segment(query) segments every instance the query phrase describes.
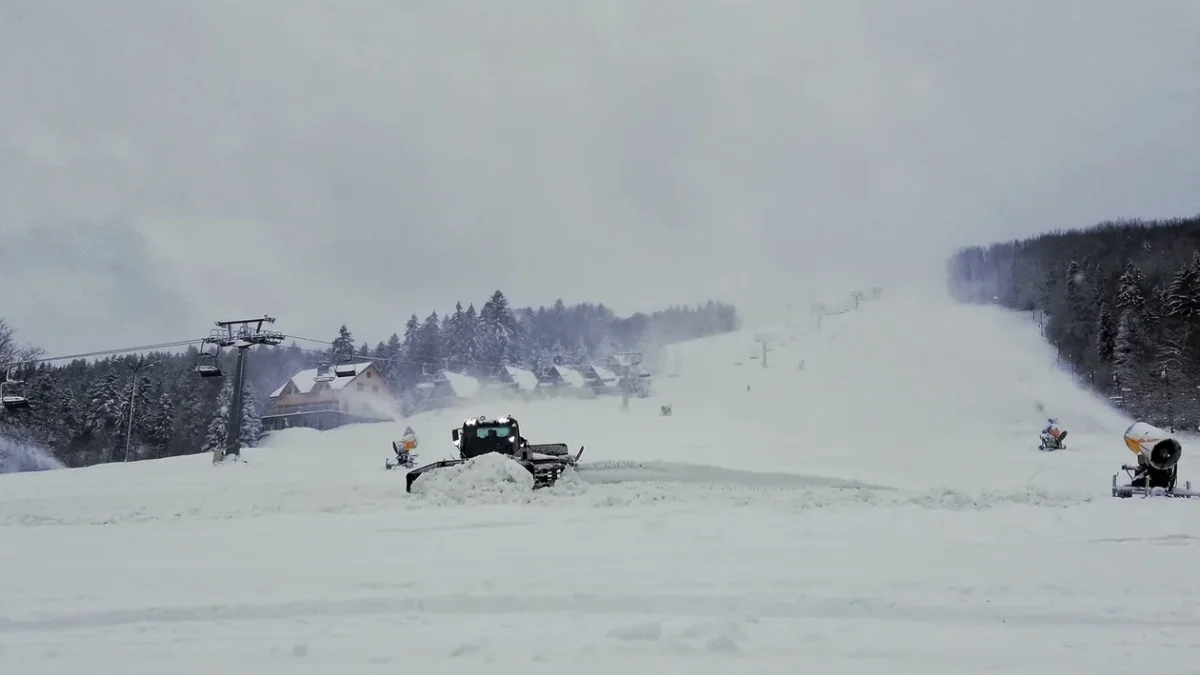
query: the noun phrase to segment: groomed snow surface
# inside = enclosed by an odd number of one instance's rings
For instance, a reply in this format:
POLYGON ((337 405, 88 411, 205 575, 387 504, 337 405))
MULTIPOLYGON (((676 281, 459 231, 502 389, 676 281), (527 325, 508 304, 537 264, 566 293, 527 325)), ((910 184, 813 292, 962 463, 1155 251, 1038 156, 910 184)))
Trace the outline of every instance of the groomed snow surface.
MULTIPOLYGON (((239 462, 213 467, 208 456, 0 476, 0 673, 230 674, 235 673, 548 673, 842 673, 1193 673, 1200 669, 1200 502, 1110 498, 1110 475, 1131 458, 1120 440, 1127 421, 1054 368, 1054 358, 1027 317, 889 289, 882 299, 813 327, 781 325, 764 370, 752 331, 678 345, 671 361, 680 376, 656 379, 656 395, 620 410, 620 398, 513 403, 502 409, 441 411, 385 424, 281 432, 239 462), (496 455, 419 479, 416 494, 404 493, 404 472, 382 470, 391 445, 408 423, 420 434, 419 464, 451 455, 450 428, 477 414, 515 414, 530 441, 586 445, 582 466, 551 489, 532 491, 528 475, 496 455), (1070 431, 1066 451, 1038 453, 1035 434, 1049 414, 1070 431)), ((1184 479, 1193 467, 1185 438, 1184 479)))

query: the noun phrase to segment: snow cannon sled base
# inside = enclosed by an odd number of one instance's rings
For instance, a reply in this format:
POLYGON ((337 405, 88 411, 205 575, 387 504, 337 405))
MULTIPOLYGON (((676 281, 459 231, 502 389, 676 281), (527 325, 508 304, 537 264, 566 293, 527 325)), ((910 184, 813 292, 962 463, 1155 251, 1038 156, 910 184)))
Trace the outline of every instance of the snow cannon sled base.
POLYGON ((1067 448, 1064 442, 1068 434, 1067 430, 1062 432, 1057 438, 1045 432, 1039 434, 1039 442, 1038 451, 1052 451, 1067 448))
MULTIPOLYGON (((1114 474, 1112 478, 1111 496, 1119 498, 1130 498, 1138 494, 1143 498, 1154 497, 1177 498, 1200 498, 1200 492, 1192 489, 1191 481, 1185 481, 1182 489, 1173 483, 1169 487, 1136 485, 1129 484, 1119 485, 1118 480, 1120 474, 1114 474)), ((1123 465, 1122 468, 1130 478, 1130 483, 1133 482, 1138 466, 1123 465)))
POLYGON ((517 420, 509 416, 492 419, 481 417, 464 421, 461 428, 452 429, 452 439, 459 452, 459 458, 442 460, 408 471, 406 478, 406 491, 410 493, 417 478, 426 473, 465 463, 475 457, 494 452, 507 455, 534 476, 534 490, 553 485, 568 467, 574 467, 582 455, 584 447, 572 456, 566 443, 540 444, 529 444, 521 434, 517 420))
POLYGON ((418 455, 410 451, 397 442, 392 442, 392 446, 393 450, 396 455, 396 459, 385 459, 385 470, 389 470, 401 467, 412 469, 415 465, 415 460, 418 455))

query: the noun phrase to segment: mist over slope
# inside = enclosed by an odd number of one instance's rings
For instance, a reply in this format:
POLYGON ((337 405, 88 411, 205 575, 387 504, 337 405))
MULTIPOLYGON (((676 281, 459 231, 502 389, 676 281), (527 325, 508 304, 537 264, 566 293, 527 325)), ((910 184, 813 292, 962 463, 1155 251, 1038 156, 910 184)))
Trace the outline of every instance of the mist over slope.
POLYGON ((39 471, 64 468, 62 463, 53 457, 52 453, 45 449, 32 444, 26 443, 5 435, 0 435, 0 474, 34 471, 39 471))
MULTIPOLYGON (((654 394, 622 408, 620 397, 468 400, 453 408, 421 413, 389 423, 354 425, 324 432, 298 428, 272 434, 260 448, 245 450, 261 480, 320 481, 328 491, 372 481, 407 424, 420 435, 419 463, 453 456, 449 432, 468 416, 514 414, 531 442, 565 442, 574 449, 586 445, 585 462, 669 462, 752 471, 800 474, 818 480, 856 481, 899 488, 1013 489, 1059 487, 1090 492, 1101 489, 1125 456, 1119 434, 1131 422, 1057 368, 1053 354, 1027 316, 994 307, 962 305, 933 290, 897 288, 853 307, 834 303, 819 324, 805 306, 770 326, 671 345, 654 382, 654 394), (1066 453, 1037 453, 1035 436, 1048 416, 1056 416, 1071 433, 1066 453), (761 337, 769 340, 768 367, 763 368, 761 337), (671 405, 672 416, 660 416, 662 405, 671 405)), ((194 473, 207 458, 178 458, 103 470, 141 472, 150 483, 177 471, 194 473)), ((49 468, 23 452, 20 466, 49 468)))
POLYGON ((1119 436, 1130 421, 1058 367, 1052 350, 1026 315, 995 307, 958 304, 939 289, 913 288, 890 289, 879 299, 822 320, 820 330, 806 313, 779 322, 775 329, 751 331, 675 346, 681 374, 658 385, 660 396, 675 402, 676 419, 709 419, 722 441, 708 459, 830 474, 876 482, 916 485, 1019 485, 1041 471, 1038 480, 1095 487, 1125 459, 1119 436), (1056 416, 1070 432, 1070 455, 1036 453, 1036 435, 1048 416, 1056 416), (755 335, 772 332, 776 339, 764 369, 755 335))

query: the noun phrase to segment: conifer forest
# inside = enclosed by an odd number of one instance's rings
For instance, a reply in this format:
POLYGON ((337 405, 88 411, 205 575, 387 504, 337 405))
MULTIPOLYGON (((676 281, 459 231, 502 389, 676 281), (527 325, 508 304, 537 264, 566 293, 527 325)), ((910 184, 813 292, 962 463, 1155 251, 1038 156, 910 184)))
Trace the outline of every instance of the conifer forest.
POLYGON ((1105 223, 1082 231, 1059 231, 1023 240, 966 248, 954 254, 949 264, 949 289, 958 300, 975 303, 994 303, 1029 314, 1040 323, 1044 336, 1056 349, 1060 363, 1084 383, 1133 417, 1169 429, 1195 431, 1200 423, 1200 218, 1196 217, 1163 221, 1129 221, 1105 223))
MULTIPOLYGON (((505 294, 497 290, 480 308, 460 303, 448 314, 410 315, 402 329, 373 344, 356 336, 346 324, 324 336, 289 336, 286 345, 251 347, 246 362, 243 417, 240 433, 242 447, 254 447, 263 436, 262 414, 268 405, 267 396, 298 372, 325 362, 371 358, 397 398, 411 401, 415 384, 440 369, 487 378, 504 365, 520 366, 540 374, 552 366, 582 364, 622 351, 642 351, 651 365, 658 346, 733 331, 740 326, 735 307, 716 302, 619 317, 603 304, 582 303, 568 306, 560 300, 551 306, 512 308, 505 294)), ((21 339, 18 329, 0 317, 0 363, 21 363, 7 376, 21 382, 31 407, 0 415, 0 435, 2 442, 41 446, 68 467, 125 460, 128 446, 131 461, 206 452, 224 443, 235 377, 201 378, 196 376, 197 347, 75 359, 64 363, 21 339)), ((236 355, 223 354, 221 368, 232 373, 236 355)))

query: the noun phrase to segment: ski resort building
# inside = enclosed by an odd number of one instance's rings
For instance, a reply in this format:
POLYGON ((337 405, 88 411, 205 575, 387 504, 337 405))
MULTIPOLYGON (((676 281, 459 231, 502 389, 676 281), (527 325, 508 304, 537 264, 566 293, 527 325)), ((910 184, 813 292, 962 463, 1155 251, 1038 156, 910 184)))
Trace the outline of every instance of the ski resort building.
POLYGON ((396 413, 397 402, 373 363, 364 362, 321 367, 300 371, 269 395, 270 403, 262 418, 264 430, 278 430, 295 427, 303 427, 325 430, 352 423, 391 421, 396 413))
POLYGON ((534 392, 540 383, 534 372, 514 366, 504 366, 500 371, 497 378, 499 384, 509 389, 517 392, 529 394, 534 392))
POLYGON ((451 406, 476 396, 481 388, 480 382, 474 377, 459 373, 444 370, 437 373, 426 390, 427 394, 422 403, 422 407, 427 409, 451 406))
POLYGON ((619 379, 616 374, 611 370, 602 366, 591 364, 582 372, 587 386, 596 394, 606 394, 619 393, 618 385, 619 379))
POLYGON ((547 370, 538 386, 556 392, 569 392, 581 394, 590 393, 585 377, 580 371, 566 366, 556 365, 547 370))

